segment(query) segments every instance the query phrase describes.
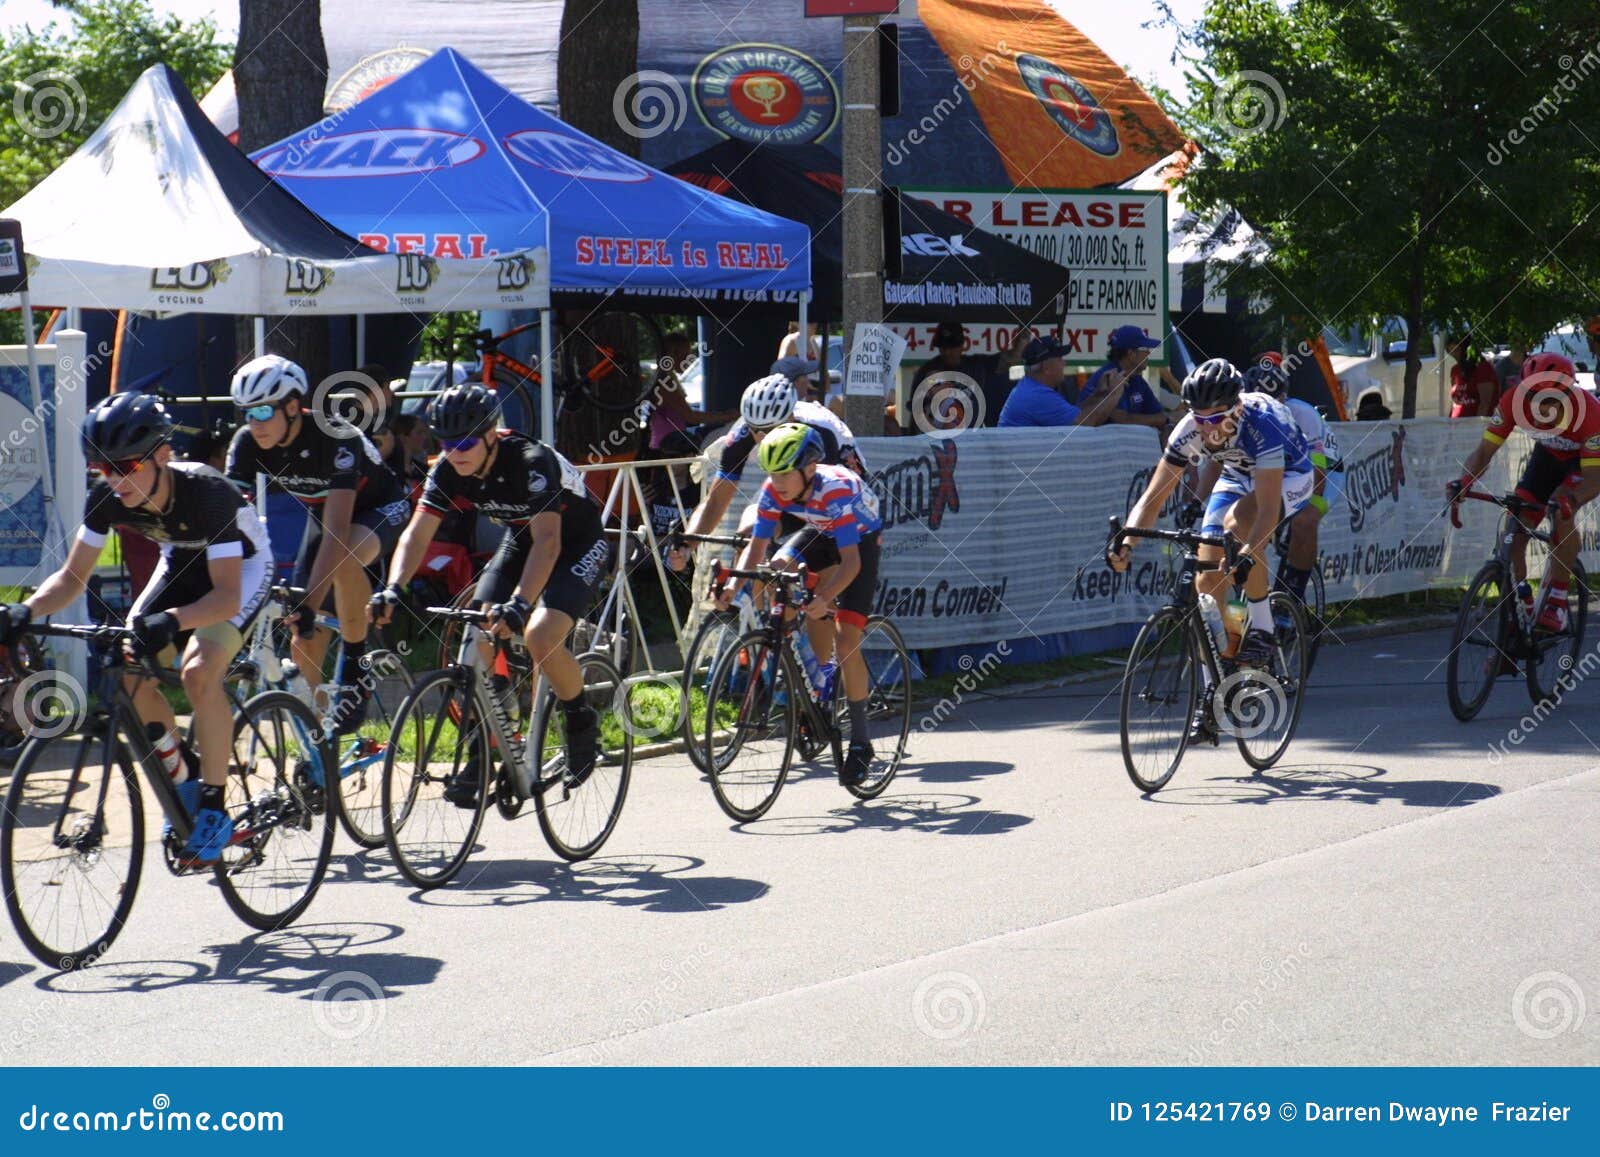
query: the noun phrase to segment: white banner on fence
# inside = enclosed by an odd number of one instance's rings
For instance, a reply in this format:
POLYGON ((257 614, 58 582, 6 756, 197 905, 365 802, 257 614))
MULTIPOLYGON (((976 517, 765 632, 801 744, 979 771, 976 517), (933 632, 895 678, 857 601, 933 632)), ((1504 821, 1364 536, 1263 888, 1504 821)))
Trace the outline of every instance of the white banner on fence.
MULTIPOLYGON (((912 648, 998 641, 1140 622, 1166 600, 1174 576, 1165 551, 1148 543, 1137 548, 1130 572, 1116 576, 1103 562, 1109 515, 1125 515, 1142 492, 1160 455, 1156 435, 1145 428, 1108 427, 1092 429, 1028 430, 978 429, 950 437, 861 439, 886 521, 874 611, 894 618, 912 648)), ((1346 469, 1347 493, 1320 524, 1321 557, 1329 601, 1378 596, 1439 586, 1463 586, 1491 552, 1499 512, 1476 502, 1463 506, 1463 530, 1452 530, 1443 507, 1443 488, 1481 437, 1481 421, 1432 419, 1335 425, 1346 469)), ((1518 433, 1499 453, 1482 482, 1493 493, 1506 493, 1520 473, 1531 444, 1518 433)), ((1586 565, 1600 568, 1600 513, 1591 508, 1582 515, 1586 565)), ((1178 500, 1168 502, 1159 524, 1171 529, 1178 500)), ((743 486, 750 499, 762 475, 750 469, 743 486)))

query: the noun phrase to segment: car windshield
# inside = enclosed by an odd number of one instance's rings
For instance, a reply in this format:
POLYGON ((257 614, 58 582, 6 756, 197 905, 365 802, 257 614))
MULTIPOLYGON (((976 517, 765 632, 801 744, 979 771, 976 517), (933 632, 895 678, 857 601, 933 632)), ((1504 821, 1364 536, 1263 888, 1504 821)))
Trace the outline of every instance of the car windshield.
POLYGON ((1325 327, 1322 336, 1331 356, 1343 356, 1364 357, 1369 355, 1371 347, 1370 342, 1359 323, 1342 328, 1325 327))

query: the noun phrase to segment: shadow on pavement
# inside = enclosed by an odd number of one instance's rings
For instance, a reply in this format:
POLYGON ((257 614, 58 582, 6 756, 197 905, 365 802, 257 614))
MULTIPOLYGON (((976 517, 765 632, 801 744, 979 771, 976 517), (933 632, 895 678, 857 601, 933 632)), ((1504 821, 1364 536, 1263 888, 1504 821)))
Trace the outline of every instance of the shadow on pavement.
POLYGON ((367 999, 389 999, 405 988, 432 984, 443 967, 443 960, 387 951, 368 951, 369 946, 384 944, 404 935, 402 928, 388 924, 341 922, 305 925, 275 932, 253 934, 236 943, 209 946, 201 951, 217 959, 213 966, 191 961, 162 960, 103 963, 74 973, 55 973, 38 980, 38 987, 64 995, 93 996, 165 989, 190 984, 253 984, 270 993, 301 996, 314 1001, 338 1001, 357 996, 367 999))
POLYGON ((1266 772, 1233 776, 1213 776, 1201 783, 1169 787, 1148 798, 1151 802, 1188 805, 1231 804, 1265 804, 1294 801, 1323 801, 1437 808, 1464 806, 1499 796, 1503 790, 1497 785, 1467 780, 1384 780, 1389 770, 1371 765, 1320 763, 1283 764, 1266 772))
POLYGON ((761 899, 771 890, 767 882, 739 877, 695 874, 706 865, 700 858, 670 854, 599 857, 577 863, 542 861, 495 860, 469 865, 454 882, 439 889, 412 894, 413 903, 442 907, 507 906, 549 902, 594 902, 664 913, 705 912, 761 899))
POLYGON ((982 800, 966 793, 907 793, 885 795, 875 800, 844 806, 820 816, 772 817, 733 826, 733 830, 764 836, 795 836, 869 830, 964 836, 1004 834, 1033 822, 1032 817, 1012 813, 975 808, 982 800))
POLYGON ((898 773, 901 779, 914 779, 922 783, 945 784, 977 782, 984 777, 1002 774, 1015 770, 1016 764, 1008 762, 977 760, 952 760, 948 761, 905 762, 898 773))
POLYGON ((12 982, 19 980, 34 970, 37 966, 33 964, 16 962, 0 961, 0 989, 12 982))

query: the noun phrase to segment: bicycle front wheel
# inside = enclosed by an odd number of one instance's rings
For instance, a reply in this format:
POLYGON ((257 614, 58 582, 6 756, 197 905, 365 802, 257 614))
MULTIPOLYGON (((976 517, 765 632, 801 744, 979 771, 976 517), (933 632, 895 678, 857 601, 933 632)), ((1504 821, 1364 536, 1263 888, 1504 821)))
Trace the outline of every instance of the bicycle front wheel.
MULTIPOLYGON (((875 798, 882 794, 894 777, 905 755, 911 720, 911 690, 910 659, 900 633, 893 623, 880 616, 869 620, 861 642, 861 654, 868 667, 867 737, 875 753, 863 783, 846 785, 851 794, 862 800, 875 798)), ((842 720, 843 742, 846 746, 855 739, 851 731, 848 710, 838 716, 842 720)), ((842 672, 835 691, 836 698, 843 695, 842 672)))
POLYGON ((1571 674, 1577 665, 1586 627, 1589 594, 1586 577, 1580 564, 1575 566, 1569 584, 1566 627, 1557 633, 1535 632, 1531 642, 1531 652, 1525 663, 1526 680, 1530 698, 1535 705, 1558 702, 1582 678, 1571 674))
POLYGON ((1303 706, 1309 652, 1299 602, 1285 592, 1272 592, 1269 605, 1274 619, 1275 646, 1268 668, 1241 668, 1223 681, 1219 702, 1244 760, 1255 770, 1265 770, 1276 764, 1292 741, 1303 706))
POLYGON ((1161 789, 1175 773, 1188 744, 1189 725, 1198 701, 1198 672, 1186 613, 1170 607, 1157 611, 1141 629, 1127 658, 1121 692, 1120 725, 1123 759, 1130 779, 1141 792, 1152 793, 1161 789))
POLYGON ((739 617, 736 611, 718 612, 712 611, 701 623, 686 654, 680 703, 681 731, 689 757, 697 769, 703 773, 707 772, 707 761, 704 747, 705 721, 711 675, 724 653, 736 644, 739 636, 739 617))
POLYGON ((64 767, 50 739, 34 738, 20 752, 0 818, 0 878, 11 919, 24 946, 46 966, 69 971, 94 962, 105 954, 127 921, 141 877, 143 844, 143 805, 127 743, 118 735, 106 762, 104 737, 86 735, 72 742, 69 762, 64 767))
POLYGON ((458 873, 473 849, 480 830, 492 782, 490 759, 489 727, 479 712, 470 678, 459 669, 445 669, 421 678, 397 709, 394 730, 383 764, 382 801, 385 843, 400 873, 415 886, 426 890, 444 885, 458 873))
POLYGON ((246 702, 236 717, 224 804, 236 832, 214 871, 227 905, 250 927, 268 931, 288 926, 306 910, 324 879, 331 857, 335 832, 333 791, 325 787, 335 766, 333 744, 322 735, 318 719, 302 701, 287 691, 267 691, 246 702))
POLYGON ((713 671, 707 700, 703 742, 713 793, 723 812, 736 821, 747 822, 760 818, 771 808, 786 780, 795 749, 797 688, 790 678, 787 665, 764 631, 749 632, 726 650, 713 671))
POLYGON ((1481 568, 1470 584, 1459 609, 1447 659, 1447 696, 1452 712, 1462 723, 1473 719, 1487 701, 1497 677, 1505 670, 1515 674, 1516 663, 1507 646, 1513 634, 1511 602, 1516 596, 1507 576, 1498 562, 1491 561, 1481 568))
POLYGON ((535 805, 539 824, 552 850, 568 861, 590 858, 605 842, 619 820, 631 777, 632 730, 623 717, 627 690, 612 662, 595 652, 578 656, 584 679, 584 698, 598 716, 599 738, 595 762, 586 776, 569 771, 566 740, 565 713, 553 690, 547 689, 536 713, 531 751, 537 753, 539 762, 535 785, 535 805))
POLYGON ((379 649, 362 656, 359 677, 370 693, 367 717, 356 734, 337 741, 339 821, 353 841, 363 848, 375 849, 384 845, 382 790, 382 767, 393 732, 396 711, 411 688, 411 676, 403 658, 393 650, 379 649))

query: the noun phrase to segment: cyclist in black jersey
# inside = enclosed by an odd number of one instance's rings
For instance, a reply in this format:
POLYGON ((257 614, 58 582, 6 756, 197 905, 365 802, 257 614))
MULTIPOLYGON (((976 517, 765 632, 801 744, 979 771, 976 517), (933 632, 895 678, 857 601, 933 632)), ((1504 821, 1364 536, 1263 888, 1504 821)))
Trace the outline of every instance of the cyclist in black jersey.
MULTIPOLYGON (((599 719, 583 697, 583 671, 565 643, 575 623, 590 608, 610 558, 598 508, 577 469, 550 446, 497 426, 501 410, 497 396, 479 384, 453 386, 433 400, 426 417, 443 451, 430 470, 418 506, 390 562, 387 586, 370 600, 373 621, 386 622, 421 563, 443 517, 455 511, 480 511, 507 528, 492 560, 478 579, 476 599, 499 635, 522 633, 533 663, 555 691, 565 710, 569 768, 580 780, 594 767, 599 719)), ((475 802, 475 788, 470 783, 450 798, 465 807, 475 802)))
POLYGON ((169 441, 174 425, 165 407, 150 394, 113 394, 88 414, 81 432, 88 464, 102 476, 88 493, 83 522, 62 568, 47 578, 26 602, 0 608, 0 642, 9 642, 37 616, 64 610, 82 594, 113 528, 129 528, 161 544, 161 561, 145 590, 134 601, 128 622, 144 652, 166 662, 174 644, 182 644, 181 679, 193 711, 194 733, 199 749, 199 778, 193 778, 194 757, 179 744, 174 713, 155 680, 130 678, 129 691, 174 779, 188 771, 190 778, 178 785, 179 796, 196 816, 195 829, 181 855, 186 865, 204 866, 216 861, 232 837, 232 825, 222 807, 233 720, 222 682, 247 626, 267 595, 271 554, 265 528, 225 476, 205 464, 175 461, 169 441))
POLYGON ((232 378, 231 395, 248 423, 235 436, 228 455, 227 475, 252 494, 258 474, 266 476, 268 490, 290 493, 307 508, 308 517, 296 564, 293 585, 307 591, 302 605, 294 611, 293 659, 313 683, 319 682, 330 637, 316 627, 315 616, 331 589, 343 647, 335 681, 340 686, 334 713, 336 734, 349 734, 358 729, 364 718, 371 687, 358 677, 369 628, 364 609, 373 589, 365 569, 380 562, 393 548, 409 512, 402 483, 387 469, 372 442, 347 422, 311 411, 307 403, 309 392, 303 368, 280 355, 266 355, 244 364, 232 378))
MULTIPOLYGON (((793 382, 783 374, 773 374, 751 383, 741 396, 740 417, 725 438, 713 481, 685 527, 689 534, 711 534, 721 522, 736 492, 746 464, 766 435, 784 423, 799 422, 815 430, 823 450, 822 464, 845 466, 864 480, 868 474, 850 430, 835 414, 819 404, 799 400, 793 382)), ((667 561, 672 570, 681 570, 688 559, 688 549, 680 547, 668 552, 667 561)), ((749 533, 756 519, 753 505, 746 510, 740 525, 740 533, 749 533)), ((786 516, 781 529, 785 536, 800 530, 798 522, 786 516)))

